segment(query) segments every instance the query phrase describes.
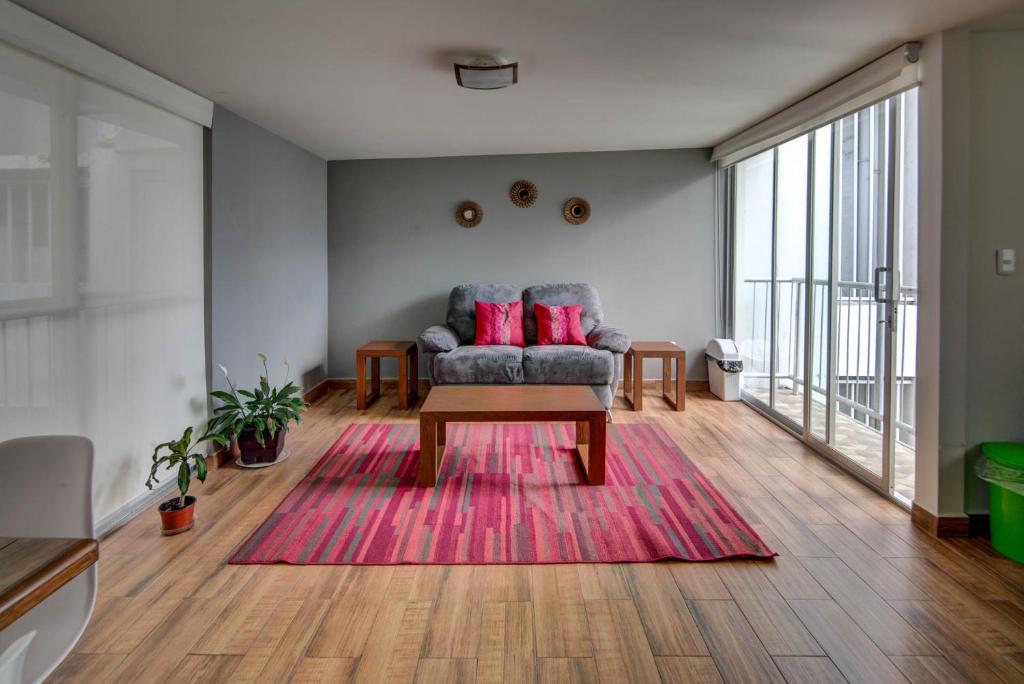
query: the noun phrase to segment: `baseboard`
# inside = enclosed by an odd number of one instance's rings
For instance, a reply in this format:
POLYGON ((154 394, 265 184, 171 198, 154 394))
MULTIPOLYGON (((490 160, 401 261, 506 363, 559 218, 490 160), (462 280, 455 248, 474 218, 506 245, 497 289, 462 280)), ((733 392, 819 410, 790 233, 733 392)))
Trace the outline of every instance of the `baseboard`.
MULTIPOLYGON (((356 388, 356 378, 331 378, 325 381, 331 390, 345 390, 354 391, 356 388)), ((398 382, 397 378, 382 378, 380 380, 382 389, 397 389, 398 382)), ((429 391, 430 385, 428 380, 420 378, 418 381, 417 389, 420 396, 424 396, 429 391)))
POLYGON ((312 388, 304 392, 303 399, 307 404, 312 404, 324 397, 330 389, 330 383, 328 379, 324 379, 312 388))
POLYGON ((914 503, 911 512, 911 518, 914 525, 936 537, 967 537, 971 535, 971 521, 969 516, 937 516, 914 503))
POLYGON ((173 478, 161 485, 136 497, 112 513, 104 517, 94 525, 96 537, 101 540, 144 511, 151 508, 155 509, 157 505, 166 499, 171 498, 172 492, 177 492, 177 484, 173 478))

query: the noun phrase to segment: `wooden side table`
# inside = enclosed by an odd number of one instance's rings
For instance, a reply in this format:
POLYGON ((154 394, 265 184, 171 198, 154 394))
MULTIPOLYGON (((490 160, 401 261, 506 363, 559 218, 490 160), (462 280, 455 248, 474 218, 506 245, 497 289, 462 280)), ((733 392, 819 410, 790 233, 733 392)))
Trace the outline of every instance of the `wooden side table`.
POLYGON ((624 397, 633 411, 641 411, 643 407, 643 358, 661 358, 663 363, 662 386, 662 395, 667 404, 676 411, 685 411, 686 357, 686 352, 674 343, 665 341, 634 341, 624 357, 624 397), (675 384, 674 397, 670 395, 673 360, 675 364, 675 384))
POLYGON ((363 410, 380 396, 380 358, 397 358, 399 367, 398 378, 398 401, 400 409, 405 410, 415 401, 418 395, 418 358, 417 347, 415 341, 395 340, 376 340, 368 343, 358 348, 356 361, 357 371, 357 395, 356 399, 357 409, 363 410), (367 397, 366 359, 371 361, 370 389, 372 393, 367 397))

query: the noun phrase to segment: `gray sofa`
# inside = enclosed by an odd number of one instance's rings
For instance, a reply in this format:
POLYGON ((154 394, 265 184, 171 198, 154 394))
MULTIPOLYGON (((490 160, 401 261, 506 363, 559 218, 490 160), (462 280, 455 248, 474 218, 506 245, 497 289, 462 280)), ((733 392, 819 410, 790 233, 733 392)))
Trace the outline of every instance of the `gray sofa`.
POLYGON ((630 345, 630 338, 619 329, 604 324, 602 307, 596 289, 586 284, 549 284, 523 288, 502 284, 474 284, 455 286, 449 297, 446 324, 431 326, 418 337, 418 348, 432 385, 455 384, 563 384, 591 386, 606 408, 610 408, 621 374, 623 355, 630 345), (525 348, 505 345, 479 346, 474 345, 476 328, 475 305, 476 300, 499 303, 522 300, 525 348), (588 345, 537 345, 537 327, 533 307, 536 302, 551 305, 579 305, 583 307, 581 321, 588 345))

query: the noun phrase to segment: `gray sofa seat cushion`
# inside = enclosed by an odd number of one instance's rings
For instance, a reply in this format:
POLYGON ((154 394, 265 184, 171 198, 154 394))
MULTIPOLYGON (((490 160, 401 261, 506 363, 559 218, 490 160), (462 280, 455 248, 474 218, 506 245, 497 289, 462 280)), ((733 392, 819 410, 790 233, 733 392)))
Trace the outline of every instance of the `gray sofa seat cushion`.
POLYGON ((523 369, 523 348, 507 345, 463 345, 451 351, 437 354, 433 362, 433 374, 436 384, 520 384, 524 382, 523 369))
POLYGON ((631 343, 631 339, 625 332, 618 328, 602 324, 593 329, 587 336, 587 341, 588 345, 597 349, 607 350, 616 353, 624 353, 628 350, 631 343))
POLYGON ((444 352, 453 350, 459 346, 460 341, 454 330, 447 326, 443 325, 435 325, 428 328, 418 336, 417 342, 419 350, 426 353, 433 352, 444 352))
POLYGON ((523 300, 523 290, 516 286, 504 284, 468 284, 456 286, 450 293, 446 319, 448 326, 454 330, 463 344, 473 344, 475 340, 476 327, 475 304, 477 300, 484 302, 505 303, 523 300))
POLYGON ((525 381, 530 384, 580 384, 591 385, 608 384, 612 382, 615 370, 614 355, 609 351, 578 345, 542 345, 528 347, 523 350, 523 373, 525 381))
POLYGON ((524 306, 523 316, 524 320, 524 333, 527 344, 537 344, 537 325, 534 313, 534 304, 538 302, 550 306, 582 305, 581 324, 584 335, 588 334, 604 320, 603 310, 596 288, 586 283, 569 283, 567 284, 550 284, 527 287, 523 292, 524 306))

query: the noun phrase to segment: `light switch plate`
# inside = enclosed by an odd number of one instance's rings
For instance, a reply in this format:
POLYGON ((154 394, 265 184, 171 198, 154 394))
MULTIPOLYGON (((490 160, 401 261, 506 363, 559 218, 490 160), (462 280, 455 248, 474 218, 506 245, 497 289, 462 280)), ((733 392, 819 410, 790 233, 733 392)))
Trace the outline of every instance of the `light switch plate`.
POLYGON ((997 275, 1010 275, 1015 273, 1015 250, 1010 248, 998 249, 996 253, 997 265, 997 275))

